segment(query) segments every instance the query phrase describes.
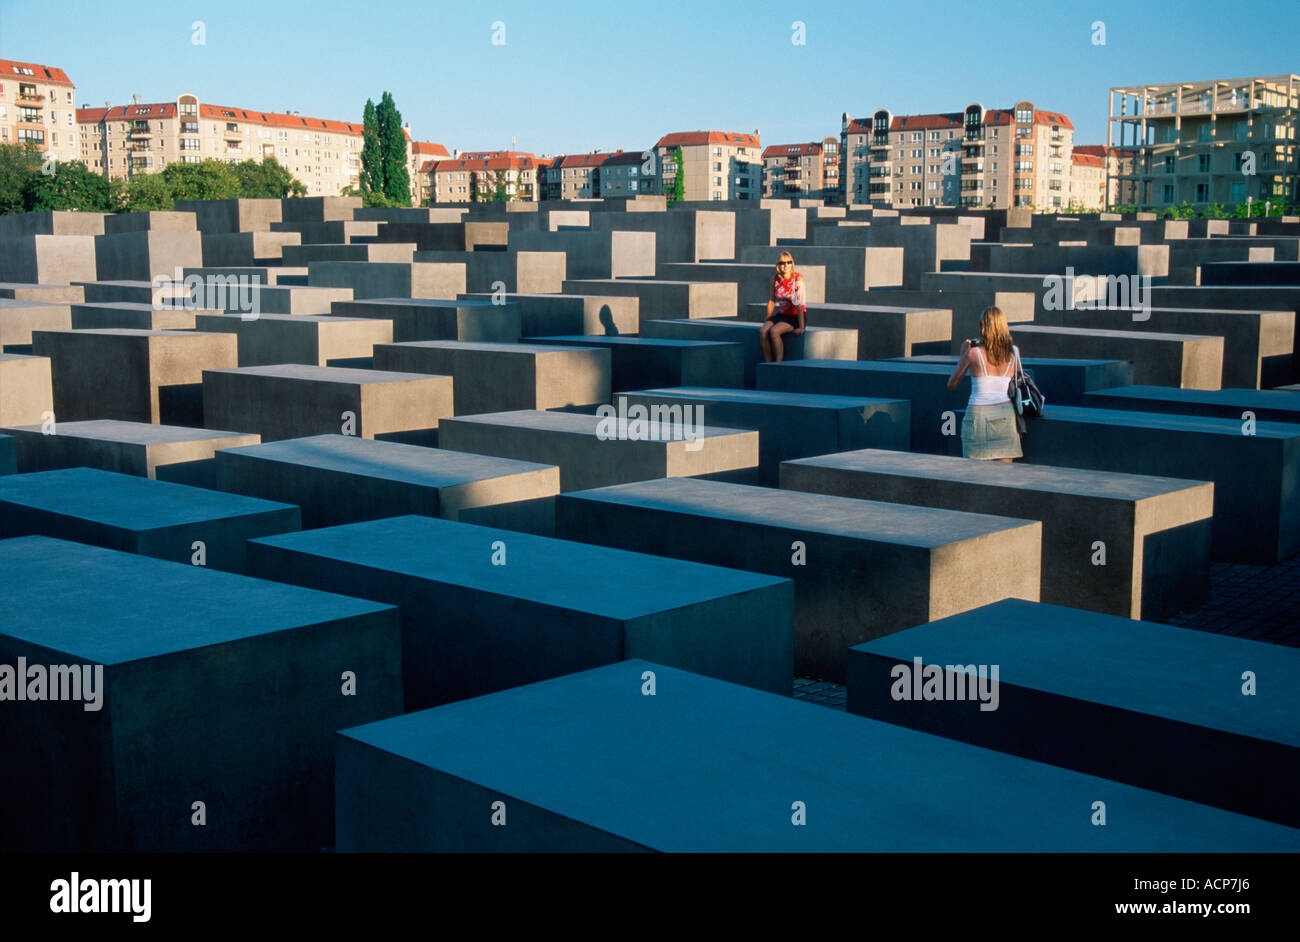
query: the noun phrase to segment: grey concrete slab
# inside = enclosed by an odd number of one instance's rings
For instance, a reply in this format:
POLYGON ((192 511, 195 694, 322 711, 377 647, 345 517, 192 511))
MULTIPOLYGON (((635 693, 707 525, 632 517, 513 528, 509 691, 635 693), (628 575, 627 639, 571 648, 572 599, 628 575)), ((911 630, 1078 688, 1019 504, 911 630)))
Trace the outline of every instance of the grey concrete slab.
POLYGON ((403 683, 408 711, 478 696, 651 652, 661 661, 787 696, 792 682, 793 588, 789 580, 421 516, 405 516, 253 541, 249 544, 253 570, 263 577, 309 586, 322 585, 400 606, 403 628, 403 683), (601 573, 619 573, 616 580, 590 578, 601 573))
POLYGON ((675 209, 671 212, 657 211, 595 212, 590 217, 591 228, 596 231, 633 231, 654 232, 656 239, 656 265, 670 262, 684 262, 734 259, 737 248, 735 213, 723 210, 675 209))
POLYGON ((0 426, 12 426, 38 424, 54 418, 53 396, 50 359, 41 357, 0 353, 0 426))
POLYGON ((848 709, 854 713, 1286 825, 1300 827, 1292 784, 1300 772, 1300 743, 1292 709, 1300 696, 1300 651, 1284 646, 1017 600, 1008 600, 862 644, 850 651, 848 709), (973 700, 895 699, 899 663, 915 672, 918 658, 924 670, 951 678, 954 665, 998 665, 998 709, 982 711, 973 700), (1243 672, 1267 672, 1268 687, 1244 696, 1243 672))
POLYGON ((553 466, 351 436, 323 435, 219 451, 215 460, 215 482, 218 489, 301 506, 304 525, 309 528, 417 513, 456 520, 465 509, 553 496, 559 489, 559 471, 553 466))
POLYGON ((1081 405, 1091 408, 1107 408, 1154 413, 1164 413, 1225 418, 1245 422, 1252 418, 1258 421, 1300 424, 1300 398, 1285 390, 1227 389, 1211 391, 1177 389, 1155 386, 1130 385, 1087 393, 1081 405))
POLYGON ((905 400, 811 395, 796 393, 692 387, 684 384, 675 388, 644 389, 617 393, 630 405, 694 408, 699 421, 728 428, 751 429, 759 432, 758 482, 766 486, 778 486, 780 463, 786 460, 863 448, 908 449, 911 405, 905 400))
POLYGON ((208 460, 220 449, 258 444, 259 435, 222 430, 211 430, 116 420, 92 420, 88 421, 60 421, 50 428, 37 425, 4 427, 3 432, 12 437, 16 445, 18 469, 23 473, 84 466, 155 478, 157 470, 165 466, 208 460))
MULTIPOLYGON (((901 306, 829 303, 823 304, 809 303, 804 323, 810 326, 827 327, 857 331, 856 359, 865 360, 912 355, 918 345, 947 344, 952 337, 952 314, 949 309, 938 307, 913 308, 901 306)), ((741 311, 740 317, 749 321, 761 322, 765 318, 766 305, 749 305, 741 311)))
MULTIPOLYGON (((50 358, 56 417, 61 421, 108 419, 161 423, 199 424, 202 420, 199 386, 207 369, 237 366, 237 342, 234 336, 217 333, 116 328, 33 332, 33 353, 50 358)), ((217 424, 208 427, 230 428, 217 424)))
POLYGON ((177 201, 174 208, 178 211, 195 213, 199 230, 212 233, 226 233, 270 231, 271 225, 282 221, 285 217, 282 211, 280 199, 228 199, 224 200, 207 200, 177 201))
POLYGON ((781 487, 795 490, 1042 521, 1042 601, 1133 618, 1161 619, 1195 607, 1206 598, 1214 485, 1205 482, 1026 464, 1006 464, 871 448, 788 461, 780 466, 781 487))
POLYGON ((524 409, 544 409, 608 402, 610 390, 610 353, 605 349, 517 343, 483 343, 448 341, 420 341, 396 344, 375 344, 375 369, 409 373, 425 373, 453 377, 456 416, 524 409))
MULTIPOLYGON (((660 273, 666 278, 690 281, 711 281, 736 283, 738 295, 738 310, 743 310, 750 304, 765 304, 770 296, 774 266, 763 263, 727 262, 669 263, 662 266, 660 273)), ((804 277, 806 303, 821 303, 826 300, 825 293, 826 270, 824 265, 801 264, 796 270, 804 277)))
POLYGON ((1275 562, 1300 552, 1300 489, 1295 485, 1300 469, 1300 425, 1259 421, 1249 433, 1241 420, 1077 407, 1051 407, 1022 440, 1026 462, 1041 464, 1213 481, 1215 488, 1212 558, 1243 562, 1275 562))
POLYGON ((1200 283, 1200 265, 1225 261, 1254 262, 1273 262, 1275 257, 1274 247, 1270 245, 1250 245, 1234 239, 1215 238, 1189 239, 1172 242, 1168 246, 1170 254, 1168 284, 1196 285, 1200 283))
MULTIPOLYGON (((201 242, 201 265, 207 267, 236 266, 255 266, 280 263, 284 256, 284 251, 300 244, 301 236, 294 232, 279 232, 257 231, 251 232, 217 233, 203 232, 201 242)), ((304 263, 286 260, 285 264, 298 265, 304 263)))
POLYGON ((416 247, 414 243, 376 243, 357 243, 286 245, 281 256, 285 265, 309 267, 311 262, 320 261, 385 262, 412 263, 416 247))
POLYGON ((187 232, 197 230, 197 218, 195 212, 175 211, 140 211, 104 215, 102 234, 113 234, 121 232, 153 231, 187 232))
POLYGON ((695 386, 743 387, 747 352, 743 344, 736 343, 609 336, 563 335, 559 336, 528 338, 529 343, 546 345, 589 346, 607 350, 611 358, 611 390, 624 390, 663 385, 670 386, 686 385, 695 386))
POLYGON ((93 236, 103 234, 105 230, 105 220, 109 214, 68 210, 52 211, 47 210, 24 213, 6 214, 0 217, 0 239, 37 235, 58 235, 93 236))
POLYGON ((632 660, 340 732, 337 763, 337 848, 340 852, 639 851, 717 852, 918 851, 975 852, 1294 851, 1300 842, 1294 829, 1013 756, 733 685, 644 660, 632 660), (1125 827, 1093 827, 1087 810, 1093 800, 1105 800, 1111 820, 1128 822, 1125 827), (493 826, 489 805, 500 799, 509 826, 493 826), (655 755, 657 775, 645 775, 645 755, 655 755), (643 695, 648 675, 655 680, 655 696, 643 695), (805 812, 802 826, 792 825, 799 809, 805 812))
POLYGON ((60 285, 14 282, 0 282, 0 299, 7 299, 25 301, 38 301, 48 303, 79 303, 84 301, 84 290, 81 285, 60 285))
POLYGON ((1260 388, 1291 376, 1293 364, 1295 313, 1289 310, 1257 311, 1169 308, 1153 307, 1149 309, 1077 309, 1046 312, 1038 325, 1094 329, 1164 332, 1223 337, 1224 342, 1222 382, 1224 386, 1260 388))
POLYGON ((71 319, 70 327, 76 330, 121 328, 145 330, 194 330, 196 310, 212 310, 210 309, 195 309, 169 305, 163 306, 131 302, 98 302, 90 304, 83 303, 70 305, 71 319))
POLYGON ((796 270, 802 270, 802 266, 821 266, 825 272, 825 299, 829 301, 846 302, 857 301, 862 292, 872 288, 901 286, 903 282, 903 261, 904 249, 900 246, 837 246, 803 245, 786 247, 746 246, 739 250, 740 262, 774 265, 782 251, 790 251, 796 262, 796 270))
POLYGON ((254 320, 239 314, 197 314, 194 324, 199 331, 235 334, 238 341, 238 367, 291 363, 325 366, 333 359, 370 357, 375 344, 392 342, 393 336, 392 321, 376 319, 328 316, 260 314, 254 320))
POLYGON ((123 302, 150 304, 164 304, 188 299, 191 295, 182 283, 161 279, 155 283, 148 281, 122 281, 92 280, 78 283, 83 291, 84 303, 123 302))
POLYGON ((556 251, 565 253, 566 260, 564 277, 571 279, 592 279, 628 277, 655 277, 656 271, 655 232, 630 231, 569 230, 554 232, 514 232, 509 238, 510 248, 522 251, 556 251))
POLYGON ((310 222, 298 220, 298 221, 270 223, 270 232, 296 232, 300 234, 301 244, 325 244, 350 243, 361 238, 376 238, 381 224, 377 221, 353 220, 338 220, 310 222))
POLYGON ((353 300, 352 288, 278 284, 274 285, 252 282, 220 289, 213 282, 193 286, 189 303, 203 305, 210 299, 225 313, 263 314, 328 315, 334 303, 353 300))
POLYGON ((664 422, 652 427, 648 416, 620 415, 615 411, 599 415, 524 410, 444 419, 439 428, 439 445, 444 448, 559 466, 563 492, 647 479, 717 473, 758 467, 758 432, 694 425, 684 416, 680 425, 664 422))
POLYGON ((496 342, 513 342, 520 339, 522 318, 520 305, 512 301, 497 304, 485 299, 455 300, 393 298, 376 298, 335 302, 331 309, 336 316, 374 318, 391 321, 394 342, 441 340, 496 342))
POLYGON ((36 330, 57 330, 70 329, 72 325, 71 304, 9 299, 0 299, 0 352, 6 347, 29 347, 32 343, 32 333, 36 330))
POLYGON ((636 297, 639 301, 639 315, 642 321, 656 317, 676 317, 697 318, 734 317, 738 310, 738 290, 735 282, 677 281, 665 279, 622 278, 618 279, 573 279, 564 281, 563 293, 609 296, 636 297))
POLYGON ((1256 286, 1277 286, 1300 287, 1300 261, 1236 261, 1230 262, 1216 262, 1200 265, 1200 284, 1207 286, 1228 286, 1233 285, 1256 286))
POLYGON ((152 281, 155 277, 172 278, 179 269, 205 264, 201 235, 197 232, 140 230, 95 236, 96 277, 101 280, 152 281))
POLYGON ((283 220, 287 222, 304 221, 302 222, 343 221, 352 220, 357 212, 363 212, 361 197, 326 196, 328 197, 308 197, 286 198, 280 200, 283 220))
POLYGON ((76 852, 316 851, 333 844, 332 738, 336 729, 397 714, 401 709, 400 632, 396 610, 386 605, 39 536, 0 541, 0 588, 9 608, 0 634, 0 662, 93 667, 98 705, 28 701, 6 704, 6 722, 0 725, 0 760, 8 772, 0 781, 0 820, 9 850, 76 852), (340 695, 344 670, 356 676, 355 695, 340 695), (191 825, 198 800, 206 807, 206 826, 191 825))
POLYGON ((396 263, 337 261, 317 261, 309 264, 309 284, 313 287, 351 290, 350 296, 338 300, 402 297, 454 299, 467 290, 466 266, 463 262, 449 263, 422 262, 396 263))
MULTIPOLYGON (((760 323, 732 318, 714 319, 680 319, 644 320, 641 325, 641 336, 657 339, 698 340, 740 343, 745 347, 745 387, 754 387, 757 366, 762 362, 760 323)), ((815 359, 830 359, 838 361, 855 360, 859 343, 856 329, 809 326, 802 336, 783 335, 782 342, 786 361, 799 361, 815 359)))
POLYGON ((971 259, 971 232, 968 227, 954 223, 939 223, 927 225, 892 225, 873 221, 870 225, 858 226, 842 224, 835 226, 818 226, 813 229, 813 244, 817 246, 887 246, 904 248, 902 287, 913 289, 922 288, 922 275, 942 271, 945 263, 952 262, 965 263, 971 259))
POLYGON ((92 468, 81 467, 7 476, 0 484, 0 539, 36 534, 241 574, 246 572, 245 544, 247 539, 300 530, 301 514, 296 506, 92 468))
POLYGON ((948 290, 921 290, 915 291, 898 288, 886 288, 867 292, 861 299, 861 304, 929 310, 949 310, 951 323, 948 353, 958 353, 965 338, 978 337, 979 322, 988 306, 996 306, 1003 312, 1009 324, 1034 322, 1034 293, 1019 291, 996 291, 991 294, 983 292, 948 290))
POLYGON ((1064 276, 1068 267, 1081 274, 1140 276, 1151 277, 1155 283, 1164 283, 1169 276, 1171 248, 1167 245, 1015 245, 992 243, 983 243, 971 248, 971 270, 975 272, 1014 273, 1064 276))
POLYGON ((1041 522, 710 481, 675 479, 647 481, 559 495, 555 530, 560 537, 786 577, 795 580, 795 674, 843 682, 848 647, 872 638, 1006 597, 1039 598, 1041 522))
POLYGON ((1050 327, 1037 324, 1017 325, 1013 336, 1024 357, 1077 357, 1087 359, 1125 359, 1134 362, 1134 379, 1135 383, 1207 390, 1220 389, 1222 384, 1224 339, 1220 336, 1213 336, 1133 330, 1113 330, 1077 327, 1050 327))
POLYGON ((203 370, 202 383, 205 425, 210 428, 244 428, 260 434, 263 442, 326 434, 349 434, 368 439, 386 433, 437 428, 441 419, 452 414, 452 377, 362 369, 352 369, 293 364, 203 370))
MULTIPOLYGON (((639 299, 635 296, 620 297, 607 295, 507 293, 500 298, 508 304, 517 305, 520 315, 521 336, 528 337, 576 334, 605 336, 636 335, 639 330, 639 299)), ((473 297, 485 298, 489 296, 480 294, 473 297)))
POLYGON ((560 293, 566 277, 567 265, 566 254, 561 251, 523 251, 510 248, 504 251, 445 252, 425 251, 414 253, 416 263, 463 265, 465 270, 465 286, 457 293, 476 292, 560 293))
MULTIPOLYGON (((1021 361, 1043 391, 1049 391, 1051 405, 1086 405, 1086 395, 1093 390, 1101 390, 1132 384, 1133 366, 1132 361, 1114 360, 1100 360, 1024 357, 1021 361)), ((884 361, 928 369, 938 365, 944 365, 949 375, 959 358, 954 354, 940 355, 935 354, 892 359, 884 361)), ((963 388, 970 389, 964 380, 963 388)))
POLYGON ((494 247, 503 249, 509 242, 510 224, 503 222, 471 221, 439 222, 420 221, 414 222, 386 221, 374 235, 375 241, 382 243, 413 243, 418 251, 448 251, 459 252, 474 251, 481 247, 494 247))
POLYGON ((68 285, 97 278, 95 243, 96 235, 56 235, 36 234, 9 238, 0 236, 0 281, 68 285))
POLYGON ((11 475, 17 473, 17 452, 15 440, 12 435, 0 435, 0 475, 11 475))

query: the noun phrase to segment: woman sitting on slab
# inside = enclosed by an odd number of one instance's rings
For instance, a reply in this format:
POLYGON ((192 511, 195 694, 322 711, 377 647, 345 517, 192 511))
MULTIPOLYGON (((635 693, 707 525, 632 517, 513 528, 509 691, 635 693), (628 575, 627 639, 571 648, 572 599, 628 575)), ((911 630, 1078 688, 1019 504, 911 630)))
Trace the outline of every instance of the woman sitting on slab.
POLYGON ((972 388, 961 430, 963 457, 975 459, 992 459, 1008 462, 1023 455, 1014 408, 1007 392, 1019 360, 1019 349, 1014 346, 1005 316, 997 306, 990 306, 984 311, 979 324, 979 338, 964 340, 958 362, 946 385, 951 390, 956 389, 967 370, 971 373, 972 388))
POLYGON ((803 276, 795 271, 792 257, 788 251, 782 251, 777 264, 777 273, 773 276, 767 307, 765 322, 760 329, 760 342, 765 362, 782 362, 784 354, 782 335, 790 333, 797 337, 802 335, 805 329, 806 297, 803 276))

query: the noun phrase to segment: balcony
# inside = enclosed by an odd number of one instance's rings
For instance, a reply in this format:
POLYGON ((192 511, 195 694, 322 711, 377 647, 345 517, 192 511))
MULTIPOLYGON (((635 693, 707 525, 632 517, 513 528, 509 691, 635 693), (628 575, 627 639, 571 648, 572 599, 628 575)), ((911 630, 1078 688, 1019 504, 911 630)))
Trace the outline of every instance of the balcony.
POLYGON ((981 175, 984 171, 984 165, 983 161, 969 162, 971 161, 962 161, 961 176, 964 177, 981 175))
POLYGON ((891 177, 891 167, 887 165, 885 166, 871 168, 868 172, 868 177, 873 178, 891 177))
POLYGON ((232 129, 228 128, 223 132, 222 136, 224 140, 228 140, 241 141, 243 138, 243 130, 238 128, 232 129))
POLYGON ((45 100, 46 96, 34 92, 28 93, 20 90, 16 99, 16 104, 20 106, 41 107, 45 100))
POLYGON ((151 133, 147 126, 145 127, 136 127, 131 129, 128 133, 128 139, 134 140, 142 138, 148 138, 151 133))
POLYGON ((981 181, 962 181, 960 188, 962 192, 982 192, 983 186, 981 181))
POLYGON ((870 149, 888 149, 890 145, 886 136, 885 138, 873 140, 870 145, 870 149))

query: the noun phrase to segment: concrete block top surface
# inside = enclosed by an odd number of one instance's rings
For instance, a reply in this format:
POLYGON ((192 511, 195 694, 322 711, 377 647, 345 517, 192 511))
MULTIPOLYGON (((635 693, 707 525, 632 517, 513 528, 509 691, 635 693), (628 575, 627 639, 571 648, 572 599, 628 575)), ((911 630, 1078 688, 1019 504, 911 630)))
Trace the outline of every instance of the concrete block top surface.
POLYGON ((1300 424, 1265 421, 1256 422, 1253 436, 1243 436, 1241 419, 1235 418, 1205 417, 1167 413, 1157 413, 1112 409, 1048 405, 1044 417, 1051 420, 1119 426, 1167 431, 1223 435, 1236 439, 1265 438, 1283 440, 1300 438, 1300 424))
POLYGON ((1098 337, 1119 339, 1180 342, 1213 339, 1212 335, 1201 335, 1181 333, 1107 329, 1087 327, 1063 327, 1021 323, 1016 325, 1015 334, 1044 334, 1086 337, 1098 337))
MULTIPOLYGON (((228 438, 247 434, 241 432, 156 424, 123 420, 104 419, 63 422, 58 422, 54 429, 59 437, 83 438, 146 446, 152 445, 228 438)), ((14 428, 34 433, 41 433, 42 427, 38 425, 14 428)))
POLYGON ((575 542, 428 517, 411 515, 262 538, 255 542, 335 560, 618 619, 630 619, 787 582, 784 578, 575 542), (491 565, 492 544, 499 540, 509 546, 509 566, 491 565), (599 578, 601 573, 618 577, 599 578))
MULTIPOLYGON (((513 428, 522 428, 559 434, 583 435, 598 438, 601 424, 604 420, 595 415, 552 411, 530 410, 517 410, 504 412, 467 415, 441 420, 449 425, 453 423, 472 423, 513 428)), ((651 425, 642 441, 674 442, 685 440, 678 436, 676 427, 660 428, 651 425)), ((695 430, 696 437, 703 438, 732 435, 754 435, 752 431, 717 427, 701 426, 695 430)))
MULTIPOLYGON (((497 304, 487 300, 471 299, 452 300, 440 299, 406 298, 366 298, 348 302, 356 306, 391 305, 397 305, 411 307, 427 307, 455 309, 465 307, 502 307, 507 305, 497 304)), ((517 294, 509 297, 522 297, 517 294)))
POLYGON ((303 364, 274 364, 270 365, 211 370, 204 370, 205 375, 216 373, 279 378, 315 382, 325 382, 352 385, 362 385, 392 382, 424 381, 431 379, 431 374, 394 372, 368 369, 357 369, 338 367, 326 367, 303 364))
POLYGON ((962 743, 635 659, 349 729, 340 736, 628 841, 660 851, 1015 851, 1193 849, 1295 849, 1293 829, 962 743), (1136 828, 1094 827, 1075 811, 1081 799, 1101 790, 1136 828), (808 803, 807 826, 790 826, 792 795, 808 803), (651 669, 656 676, 657 696, 642 696, 642 674, 651 669), (645 756, 655 756, 655 775, 645 775, 645 756))
MULTIPOLYGON (((577 345, 597 346, 654 347, 684 349, 734 347, 739 345, 722 341, 710 341, 636 337, 617 335, 547 335, 545 339, 548 346, 562 346, 566 343, 577 345)), ((524 338, 526 344, 535 338, 524 338)))
POLYGON ((1300 747, 1300 726, 1294 722, 1295 697, 1300 690, 1300 649, 1043 603, 1009 599, 875 639, 851 649, 910 662, 919 655, 925 663, 999 665, 1000 682, 1248 736, 1300 747), (1241 673, 1267 666, 1270 685, 1253 696, 1241 696, 1241 673))
POLYGON ((331 471, 431 487, 446 487, 496 477, 544 470, 552 466, 531 462, 351 436, 328 434, 279 441, 222 450, 223 454, 294 465, 304 465, 331 471))
POLYGON ((981 486, 1130 501, 1136 501, 1194 488, 1210 488, 1210 482, 1163 477, 1020 463, 1007 464, 955 457, 877 449, 862 449, 853 451, 789 460, 786 464, 909 476, 925 479, 938 479, 981 486))
POLYGON ((1087 395, 1132 399, 1136 408, 1141 409, 1141 400, 1154 399, 1181 403, 1223 406, 1246 409, 1261 408, 1285 410, 1294 410, 1300 419, 1300 397, 1287 390, 1235 388, 1215 390, 1198 390, 1173 387, 1142 385, 1133 385, 1095 390, 1087 395))
POLYGON ((566 348, 558 345, 505 342, 493 342, 438 340, 428 340, 376 345, 397 348, 424 348, 515 355, 537 356, 578 349, 588 352, 588 348, 566 348))
POLYGON ((666 398, 700 399, 739 404, 749 404, 758 407, 780 406, 798 408, 823 409, 853 409, 889 403, 905 402, 909 400, 868 397, 856 397, 790 392, 704 387, 672 387, 627 391, 632 394, 648 396, 662 396, 666 398))
POLYGON ((0 503, 16 504, 65 516, 77 517, 120 529, 139 531, 223 518, 291 509, 293 505, 91 468, 79 467, 0 477, 0 503))
POLYGON ((67 309, 72 302, 51 302, 22 299, 4 298, 0 298, 0 309, 29 308, 45 308, 56 309, 60 308, 67 309))
POLYGON ((596 500, 674 512, 865 540, 925 548, 934 548, 1023 526, 1039 526, 1036 521, 849 498, 682 477, 677 477, 615 485, 562 495, 562 499, 596 500))
POLYGON ((224 572, 41 536, 0 540, 0 593, 6 600, 6 618, 0 634, 108 666, 258 637, 275 632, 390 610, 391 606, 224 572))

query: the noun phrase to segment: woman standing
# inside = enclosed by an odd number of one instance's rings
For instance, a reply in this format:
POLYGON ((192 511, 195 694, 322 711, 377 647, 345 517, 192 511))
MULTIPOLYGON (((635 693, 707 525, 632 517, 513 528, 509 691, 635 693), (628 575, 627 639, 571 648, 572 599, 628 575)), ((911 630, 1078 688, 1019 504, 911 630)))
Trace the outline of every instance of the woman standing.
POLYGON ((788 332, 797 337, 805 331, 806 297, 803 276, 795 272, 793 258, 788 251, 783 251, 779 257, 776 273, 773 278, 767 306, 765 322, 760 329, 760 342, 765 362, 782 362, 784 354, 782 336, 788 332))
POLYGON ((966 371, 970 369, 972 388, 961 430, 963 457, 975 459, 991 459, 1008 462, 1023 455, 1013 406, 1008 394, 1009 384, 1019 363, 1019 350, 1013 344, 1005 316, 997 306, 990 306, 984 311, 979 324, 980 338, 964 340, 958 362, 947 383, 949 390, 956 389, 966 371))

